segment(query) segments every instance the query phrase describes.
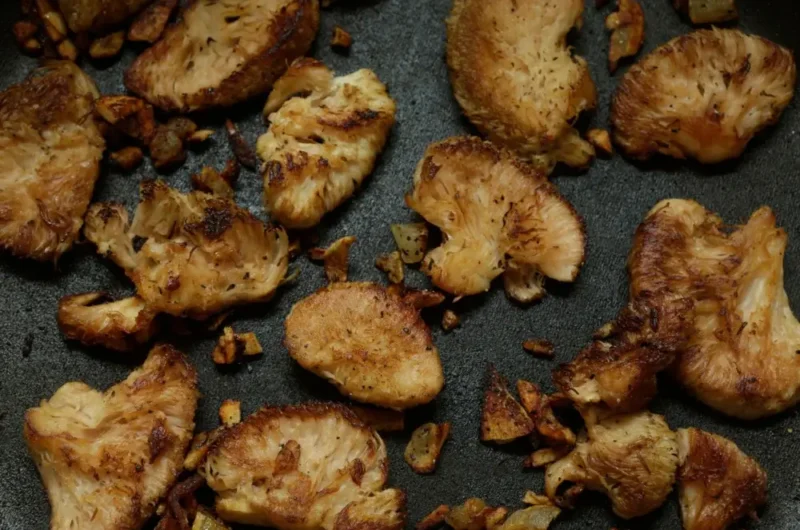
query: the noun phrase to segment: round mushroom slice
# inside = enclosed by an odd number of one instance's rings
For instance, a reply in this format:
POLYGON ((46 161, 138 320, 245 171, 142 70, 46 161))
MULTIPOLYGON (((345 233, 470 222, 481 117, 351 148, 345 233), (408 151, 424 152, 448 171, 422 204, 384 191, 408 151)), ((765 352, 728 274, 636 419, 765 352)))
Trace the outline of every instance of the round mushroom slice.
POLYGON ((656 49, 628 70, 621 82, 613 99, 611 114, 614 141, 631 157, 645 159, 658 153, 677 158, 693 158, 703 163, 715 163, 740 156, 753 136, 766 127, 776 122, 793 96, 796 77, 796 67, 791 51, 763 38, 728 29, 699 30, 674 39, 656 49))
POLYGON ((310 403, 296 406, 266 407, 225 431, 215 441, 198 469, 216 495, 215 511, 226 521, 290 530, 350 530, 360 528, 376 530, 401 530, 405 524, 406 500, 402 491, 384 488, 387 479, 389 463, 384 442, 376 432, 362 423, 351 410, 337 404, 310 403))
POLYGON ((432 341, 430 330, 419 314, 419 310, 378 284, 338 282, 330 285, 295 304, 285 323, 285 344, 291 356, 304 368, 330 381, 344 394, 353 399, 380 406, 400 410, 431 402, 442 389, 444 382, 442 368, 438 352, 432 341))
POLYGON ((783 284, 783 260, 788 238, 786 232, 775 225, 775 216, 769 208, 763 207, 756 211, 744 226, 727 227, 719 217, 693 201, 671 199, 657 203, 637 231, 630 259, 631 288, 633 294, 669 289, 676 296, 682 296, 692 304, 684 315, 664 314, 658 326, 673 326, 667 319, 687 319, 682 325, 690 326, 688 343, 680 353, 674 369, 677 378, 704 403, 726 414, 743 419, 752 419, 776 414, 800 402, 800 324, 793 314, 783 284))
POLYGON ((572 125, 579 113, 596 106, 596 90, 584 58, 573 55, 566 43, 567 34, 575 27, 580 27, 584 0, 565 0, 556 2, 547 0, 454 0, 452 12, 447 22, 447 60, 455 96, 467 116, 489 139, 527 156, 548 154, 552 162, 562 161, 572 166, 586 166, 595 153, 590 144, 581 138, 572 125))
POLYGON ((303 55, 309 48, 317 32, 319 21, 319 0, 199 0, 190 3, 180 14, 179 22, 167 29, 162 39, 139 56, 125 74, 125 84, 131 90, 166 111, 185 112, 214 107, 229 106, 266 92, 294 59, 303 55))
POLYGON ((442 231, 443 244, 429 252, 423 260, 422 269, 439 288, 459 296, 476 294, 488 290, 493 279, 503 274, 508 294, 519 301, 529 302, 544 296, 543 279, 547 277, 564 282, 574 281, 584 260, 585 239, 583 222, 573 208, 547 179, 545 174, 526 164, 509 153, 475 137, 455 137, 429 146, 415 173, 413 190, 405 199, 409 206, 442 231))

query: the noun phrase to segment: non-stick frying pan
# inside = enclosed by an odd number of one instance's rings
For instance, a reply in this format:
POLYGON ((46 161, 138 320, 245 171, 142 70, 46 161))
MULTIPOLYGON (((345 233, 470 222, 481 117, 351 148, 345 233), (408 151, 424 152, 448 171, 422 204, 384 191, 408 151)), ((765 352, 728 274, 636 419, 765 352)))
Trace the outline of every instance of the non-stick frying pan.
MULTIPOLYGON (((731 222, 743 221, 760 205, 771 205, 789 236, 785 275, 789 298, 800 306, 800 110, 795 102, 785 112, 779 124, 754 140, 740 160, 711 168, 662 160, 638 166, 619 156, 595 162, 585 174, 557 172, 553 180, 586 220, 588 243, 587 261, 575 285, 548 284, 549 296, 527 309, 510 302, 499 285, 484 295, 461 301, 454 307, 462 318, 462 327, 450 333, 441 332, 438 312, 426 313, 442 356, 447 386, 433 404, 409 412, 406 433, 385 436, 391 457, 390 482, 408 493, 411 526, 440 503, 455 504, 475 495, 490 503, 518 507, 525 490, 542 491, 543 473, 522 470, 525 443, 501 447, 479 443, 479 418, 486 365, 491 362, 510 379, 527 378, 552 391, 550 369, 572 358, 601 324, 614 317, 626 299, 625 259, 634 229, 652 205, 666 197, 692 197, 731 222), (414 474, 401 458, 411 429, 426 421, 450 421, 453 427, 436 472, 428 477, 414 474), (547 338, 556 345, 556 361, 536 360, 520 348, 527 338, 547 338)), ((355 197, 324 220, 319 232, 323 244, 348 234, 359 238, 351 253, 351 279, 384 281, 372 264, 376 255, 394 248, 388 224, 415 219, 403 202, 415 165, 429 142, 472 131, 451 95, 444 58, 445 26, 450 0, 343 0, 325 12, 314 54, 342 74, 365 66, 375 70, 398 102, 397 125, 375 171, 355 197), (355 43, 349 55, 337 55, 327 46, 334 23, 351 31, 355 43)), ((87 246, 78 246, 53 267, 2 256, 0 266, 0 530, 42 529, 48 526, 49 506, 22 436, 23 412, 72 379, 103 389, 121 378, 144 357, 91 350, 64 342, 55 322, 57 300, 65 294, 104 289, 123 295, 133 290, 122 274, 87 246)), ((198 368, 202 395, 198 416, 199 429, 217 425, 217 406, 226 398, 240 399, 247 414, 265 403, 282 404, 314 399, 341 400, 333 388, 295 365, 282 345, 282 323, 293 303, 325 284, 321 267, 299 258, 300 278, 267 304, 237 310, 233 322, 237 329, 256 332, 266 352, 263 358, 240 369, 220 371, 209 358, 216 336, 173 337, 198 368)), ((759 461, 769 474, 769 503, 755 527, 772 530, 800 528, 800 420, 797 409, 765 421, 746 422, 725 418, 690 398, 665 376, 652 409, 665 415, 672 428, 694 426, 726 436, 759 461)), ((185 166, 161 177, 174 187, 189 189, 189 176, 206 164, 221 167, 230 155, 221 127, 226 116, 238 122, 251 143, 265 129, 259 112, 264 99, 224 112, 199 116, 197 121, 220 130, 207 149, 191 153, 185 166)), ((614 517, 604 496, 584 493, 576 510, 562 515, 552 529, 680 529, 679 511, 674 494, 661 509, 642 519, 626 522, 614 517)), ((606 68, 608 37, 602 22, 612 6, 599 10, 588 0, 583 28, 573 41, 578 52, 588 58, 600 94, 599 109, 589 120, 593 126, 606 127, 611 94, 623 71, 611 77, 606 68)), ((739 0, 741 28, 800 51, 800 5, 793 0, 739 0)), ((0 84, 3 88, 22 79, 37 62, 18 52, 10 31, 20 12, 16 0, 2 0, 0 7, 0 84)), ((674 12, 669 0, 642 0, 647 22, 645 52, 692 28, 674 12)), ((130 176, 105 166, 95 199, 122 201, 131 209, 138 202, 138 181, 157 175, 148 162, 130 176)), ((122 93, 122 72, 140 50, 128 46, 122 59, 105 63, 83 62, 104 93, 122 93)), ((262 216, 260 176, 246 171, 237 184, 237 200, 262 216)), ((409 283, 422 287, 428 280, 414 271, 409 283)))

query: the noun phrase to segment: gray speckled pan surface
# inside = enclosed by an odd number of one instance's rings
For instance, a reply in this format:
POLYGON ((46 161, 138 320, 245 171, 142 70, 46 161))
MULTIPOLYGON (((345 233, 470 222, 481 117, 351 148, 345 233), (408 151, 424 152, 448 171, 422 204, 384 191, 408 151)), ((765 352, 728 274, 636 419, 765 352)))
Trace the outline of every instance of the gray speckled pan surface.
MULTIPOLYGON (((589 256, 576 285, 550 285, 550 296, 528 309, 510 303, 498 284, 488 294, 456 304, 464 325, 448 335, 441 332, 436 311, 427 315, 443 360, 447 387, 433 404, 409 412, 406 433, 386 436, 391 458, 390 483, 408 491, 411 524, 441 503, 456 504, 473 495, 492 503, 518 507, 525 489, 542 490, 542 472, 521 470, 525 445, 500 448, 478 442, 482 382, 486 363, 493 362, 510 379, 525 377, 551 390, 550 371, 556 363, 534 359, 520 348, 524 338, 547 338, 555 343, 557 362, 570 360, 598 327, 614 316, 626 298, 625 260, 633 231, 647 210, 662 197, 692 197, 730 221, 742 221, 762 203, 772 206, 791 237, 786 260, 786 286, 791 300, 800 308, 800 108, 793 102, 778 125, 753 142, 740 161, 711 169, 663 160, 638 167, 619 156, 597 162, 583 175, 556 173, 555 182, 586 220, 589 256), (453 428, 435 475, 416 476, 403 461, 402 452, 411 429, 427 420, 452 422, 453 428)), ((342 73, 369 66, 387 83, 398 104, 397 124, 378 166, 359 193, 341 209, 326 218, 319 232, 322 244, 348 234, 359 238, 352 250, 352 279, 383 281, 383 275, 372 266, 375 255, 394 248, 388 224, 415 218, 402 202, 415 166, 427 143, 471 130, 451 95, 444 58, 444 23, 450 0, 341 0, 338 6, 325 11, 314 55, 342 73), (334 23, 352 32, 355 43, 348 57, 332 53, 327 43, 334 23)), ((21 436, 24 411, 68 381, 80 379, 101 389, 122 378, 143 357, 90 350, 62 341, 55 319, 57 301, 64 294, 103 289, 122 295, 132 291, 124 276, 85 245, 67 254, 56 269, 0 256, 0 530, 42 529, 48 527, 49 505, 21 436), (32 340, 28 356, 23 345, 32 340)), ((202 395, 198 416, 200 429, 216 425, 218 404, 225 398, 241 399, 246 414, 265 403, 282 404, 314 399, 339 399, 337 392, 293 363, 282 346, 282 322, 294 302, 325 284, 321 267, 299 258, 300 281, 282 290, 271 303, 236 311, 234 327, 256 332, 266 352, 262 359, 234 371, 219 371, 210 360, 214 334, 177 341, 199 370, 202 395)), ((769 473, 770 501, 757 528, 773 530, 800 528, 800 421, 797 409, 766 421, 747 423, 727 419, 690 399, 666 377, 652 409, 664 414, 672 427, 695 426, 729 437, 761 462, 769 473)), ((576 510, 561 517, 552 529, 679 529, 679 513, 674 494, 659 511, 630 523, 616 519, 602 495, 585 494, 576 510)), ((800 5, 791 0, 739 0, 742 28, 798 50, 800 5)), ((588 58, 600 95, 599 110, 586 121, 605 127, 611 93, 622 72, 612 79, 606 69, 607 36, 602 19, 611 9, 597 10, 588 2, 584 27, 573 43, 588 58)), ((18 53, 9 29, 19 14, 16 0, 2 0, 0 26, 0 84, 3 88, 22 79, 36 62, 18 53)), ((643 0, 647 21, 645 52, 691 28, 673 12, 669 0, 643 0)), ((132 208, 137 202, 139 180, 157 175, 148 162, 132 176, 105 167, 95 194, 97 200, 117 199, 132 208)), ((207 149, 191 153, 185 166, 161 177, 174 187, 189 189, 189 176, 204 165, 222 166, 230 154, 221 129, 207 149)), ((122 92, 122 72, 139 50, 128 46, 121 61, 84 64, 105 94, 122 92)), ((259 113, 264 98, 229 112, 252 143, 265 129, 259 113)), ((256 173, 244 172, 237 186, 237 200, 263 217, 260 178, 256 173)), ((219 130, 222 114, 198 120, 219 130)), ((427 280, 414 271, 410 284, 424 286, 427 280)))

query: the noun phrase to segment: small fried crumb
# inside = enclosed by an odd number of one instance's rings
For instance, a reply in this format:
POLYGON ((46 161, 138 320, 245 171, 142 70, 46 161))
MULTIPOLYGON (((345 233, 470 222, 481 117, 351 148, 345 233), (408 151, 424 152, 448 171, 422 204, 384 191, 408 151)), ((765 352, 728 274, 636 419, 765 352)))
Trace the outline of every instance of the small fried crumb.
POLYGON ((453 311, 449 309, 444 311, 442 319, 442 328, 446 331, 450 331, 460 325, 460 317, 453 311))
POLYGON ((393 251, 393 252, 380 255, 375 262, 376 267, 386 273, 390 282, 396 284, 402 283, 404 280, 404 266, 399 251, 393 251))
POLYGON ((355 236, 345 236, 332 243, 327 249, 319 248, 314 248, 310 250, 309 255, 311 259, 318 261, 322 259, 326 276, 329 282, 343 282, 347 281, 347 277, 349 264, 349 249, 356 240, 355 236))
POLYGON ((333 32, 331 43, 331 48, 338 48, 344 50, 348 50, 352 45, 353 40, 351 34, 341 27, 335 24, 333 32))
POLYGON ((186 158, 186 153, 181 138, 177 135, 175 131, 169 129, 164 126, 159 126, 152 140, 149 145, 150 155, 154 165, 158 169, 183 163, 186 158))
POLYGON ((38 28, 37 24, 27 20, 22 20, 15 23, 12 30, 18 45, 23 47, 26 41, 35 37, 38 28))
POLYGON ((121 51, 125 41, 125 33, 122 31, 118 31, 96 39, 91 44, 89 48, 89 55, 94 59, 105 59, 117 56, 121 51))
POLYGON ((552 359, 554 355, 554 347, 551 341, 541 339, 530 339, 523 342, 523 349, 537 357, 552 359))
POLYGON ((263 351, 254 333, 235 334, 230 326, 224 328, 223 333, 218 342, 212 354, 212 358, 215 364, 222 365, 231 364, 242 361, 244 357, 258 355, 263 351))
POLYGON ((189 135, 187 139, 188 143, 193 144, 198 144, 206 142, 214 133, 214 131, 210 129, 201 129, 195 131, 189 135))
POLYGON ((414 471, 419 474, 425 474, 432 473, 435 469, 443 446, 449 435, 450 429, 450 423, 437 424, 433 423, 426 423, 416 429, 413 433, 404 453, 405 460, 414 471))
POLYGON ((487 530, 493 530, 502 524, 506 518, 508 514, 509 510, 505 507, 497 507, 492 510, 486 514, 485 525, 487 530))
POLYGON ((219 416, 220 422, 224 427, 228 428, 241 422, 241 401, 227 399, 223 401, 219 409, 219 416))
POLYGON ((57 49, 59 56, 66 60, 72 61, 76 61, 78 57, 78 50, 73 43, 69 39, 65 39, 58 44, 57 49))
POLYGON ((121 149, 110 154, 110 159, 120 168, 125 171, 131 171, 137 167, 142 163, 144 156, 143 151, 138 147, 134 146, 130 146, 121 149))
POLYGON ((251 170, 255 170, 258 164, 256 156, 253 149, 232 121, 229 118, 225 123, 229 144, 239 163, 251 170))
POLYGON ((202 168, 200 172, 192 175, 191 179, 192 185, 195 189, 222 197, 229 198, 233 198, 234 191, 230 184, 224 180, 218 171, 211 167, 206 166, 202 168))
POLYGON ((613 149, 610 136, 607 130, 601 129, 590 129, 587 133, 587 139, 596 149, 607 156, 613 155, 613 149))
POLYGON ((416 530, 430 530, 444 523, 446 517, 450 511, 450 507, 443 504, 436 508, 422 519, 415 527, 416 530))
POLYGON ((568 450, 562 448, 558 449, 550 448, 543 448, 535 451, 525 459, 523 466, 526 468, 539 468, 544 467, 558 460, 564 456, 568 450))
POLYGON ((550 506, 554 504, 552 502, 547 496, 538 494, 532 491, 526 491, 522 499, 522 503, 535 506, 539 505, 543 505, 550 506))

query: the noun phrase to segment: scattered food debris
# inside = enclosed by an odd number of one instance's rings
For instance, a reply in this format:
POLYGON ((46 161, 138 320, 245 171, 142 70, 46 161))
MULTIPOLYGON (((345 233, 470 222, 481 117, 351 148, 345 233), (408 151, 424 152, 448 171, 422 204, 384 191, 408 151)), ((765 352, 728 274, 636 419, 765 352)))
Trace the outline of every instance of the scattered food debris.
POLYGON ((611 31, 608 57, 609 61, 609 71, 613 73, 617 68, 620 59, 636 55, 644 42, 644 13, 637 0, 617 0, 618 11, 610 14, 605 21, 606 28, 611 31))
POLYGON ((263 352, 260 344, 254 333, 234 334, 232 327, 229 326, 224 328, 223 333, 218 342, 212 354, 213 362, 219 365, 225 365, 240 362, 246 358, 260 354, 263 352))
POLYGON ((126 172, 131 171, 136 168, 143 162, 144 154, 141 148, 134 146, 128 146, 110 154, 110 159, 119 167, 126 172))
POLYGON ((400 252, 403 262, 407 264, 413 264, 421 262, 427 249, 428 239, 428 229, 426 223, 409 223, 407 224, 392 224, 391 229, 396 245, 400 252))
POLYGON ((535 356, 550 359, 554 358, 554 346, 552 342, 544 339, 530 339, 523 342, 523 348, 528 352, 535 356))
POLYGON ((431 530, 445 522, 445 520, 450 511, 450 507, 446 505, 440 505, 427 515, 415 526, 415 530, 431 530))
POLYGON ((153 43, 160 38, 172 13, 177 6, 179 0, 158 0, 144 9, 134 20, 129 29, 127 34, 128 40, 136 42, 144 42, 153 43))
POLYGON ((232 121, 228 119, 225 124, 228 136, 228 140, 231 148, 239 163, 243 166, 251 170, 256 170, 258 163, 255 152, 232 121))
POLYGON ((443 446, 449 435, 450 429, 450 423, 437 424, 433 423, 426 423, 419 427, 414 431, 410 440, 405 450, 404 457, 409 466, 418 474, 428 474, 434 471, 443 446))
POLYGON ((611 142, 610 135, 607 130, 601 129, 590 129, 587 133, 587 139, 597 150, 607 156, 613 155, 613 147, 611 142))
POLYGON ((93 40, 89 48, 89 54, 92 59, 106 59, 116 57, 121 51, 125 41, 125 35, 124 31, 118 31, 93 40))
POLYGON ((349 249, 356 241, 355 236, 345 236, 332 243, 327 249, 319 248, 314 248, 310 250, 309 255, 312 260, 323 261, 324 268, 326 276, 329 282, 343 282, 347 281, 347 277, 349 264, 349 249))
POLYGON ((333 31, 331 43, 331 47, 335 49, 339 49, 343 51, 347 51, 352 45, 353 40, 351 34, 344 29, 338 25, 335 25, 333 31))
POLYGON ((390 282, 394 284, 401 284, 404 280, 404 265, 399 251, 393 251, 393 252, 379 255, 375 262, 376 267, 386 273, 390 282))
POLYGON ((509 392, 505 378, 498 372, 494 366, 490 365, 488 369, 488 386, 485 391, 481 422, 481 440, 499 443, 507 443, 531 433, 534 429, 534 422, 526 411, 509 392))
POLYGON ((227 428, 231 427, 236 424, 241 422, 241 401, 228 399, 223 401, 219 409, 219 418, 222 425, 227 428))
POLYGON ((442 328, 446 331, 450 331, 454 329, 460 325, 460 318, 453 310, 448 309, 444 311, 442 319, 442 328))

